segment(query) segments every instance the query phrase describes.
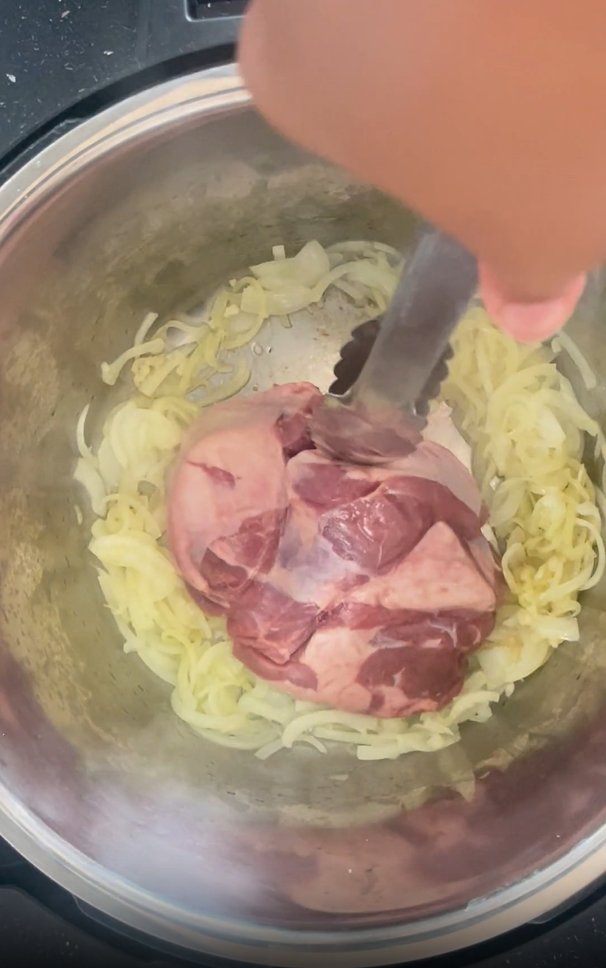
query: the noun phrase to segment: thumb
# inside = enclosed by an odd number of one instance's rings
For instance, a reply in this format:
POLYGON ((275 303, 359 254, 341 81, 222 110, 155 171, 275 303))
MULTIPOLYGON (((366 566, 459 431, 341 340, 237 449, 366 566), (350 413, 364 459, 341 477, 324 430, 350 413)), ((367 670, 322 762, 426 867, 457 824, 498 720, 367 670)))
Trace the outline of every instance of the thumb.
POLYGON ((480 263, 478 268, 480 291, 487 313, 502 330, 515 339, 524 343, 538 342, 547 339, 565 324, 572 314, 585 288, 586 278, 585 274, 580 274, 571 279, 552 299, 536 302, 518 302, 511 299, 507 291, 491 268, 484 263, 480 263))

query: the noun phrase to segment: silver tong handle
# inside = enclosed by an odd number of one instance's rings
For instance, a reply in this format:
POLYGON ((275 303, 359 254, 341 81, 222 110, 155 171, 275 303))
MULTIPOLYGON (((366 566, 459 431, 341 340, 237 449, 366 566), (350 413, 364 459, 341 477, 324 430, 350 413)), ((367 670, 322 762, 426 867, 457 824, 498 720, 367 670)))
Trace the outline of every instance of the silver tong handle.
POLYGON ((383 317, 378 335, 360 375, 343 401, 359 407, 370 417, 372 413, 396 407, 415 416, 415 402, 422 398, 429 378, 445 350, 455 327, 474 295, 477 287, 477 260, 457 242, 433 228, 423 234, 411 258, 405 267, 391 302, 383 317))

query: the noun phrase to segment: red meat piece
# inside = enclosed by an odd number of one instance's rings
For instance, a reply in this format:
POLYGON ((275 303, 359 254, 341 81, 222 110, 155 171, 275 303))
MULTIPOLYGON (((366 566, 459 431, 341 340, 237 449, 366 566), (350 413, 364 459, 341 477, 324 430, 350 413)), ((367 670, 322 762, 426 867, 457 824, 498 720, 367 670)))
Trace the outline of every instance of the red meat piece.
POLYGON ((411 452, 381 466, 349 465, 330 458, 312 447, 309 424, 322 395, 311 384, 291 384, 248 398, 223 403, 202 414, 188 437, 171 482, 169 505, 169 542, 177 566, 201 608, 225 614, 235 653, 250 669, 297 697, 349 711, 392 717, 440 709, 460 691, 465 673, 465 657, 480 645, 494 625, 498 573, 491 550, 481 533, 484 511, 477 487, 468 471, 450 452, 436 443, 422 442, 411 452))

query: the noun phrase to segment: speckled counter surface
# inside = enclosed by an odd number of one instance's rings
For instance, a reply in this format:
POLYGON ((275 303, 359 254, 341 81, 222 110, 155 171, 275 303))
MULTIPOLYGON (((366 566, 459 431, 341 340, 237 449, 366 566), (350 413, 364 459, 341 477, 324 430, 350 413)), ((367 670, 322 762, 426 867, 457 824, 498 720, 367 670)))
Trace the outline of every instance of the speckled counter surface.
POLYGON ((244 0, 218 0, 212 3, 190 2, 189 11, 197 11, 197 19, 186 16, 186 0, 35 0, 5 0, 0 6, 0 158, 16 150, 19 143, 47 130, 57 118, 85 116, 110 96, 124 94, 135 86, 158 80, 177 71, 193 69, 221 56, 227 57, 237 35, 238 17, 245 5, 244 0))
MULTIPOLYGON (((0 178, 52 136, 58 125, 74 124, 114 99, 162 78, 230 58, 245 0, 188 0, 189 17, 183 0, 6 0, 0 4, 0 178)), ((74 968, 135 968, 146 963, 161 966, 180 963, 176 957, 150 948, 140 939, 129 938, 92 916, 69 893, 54 885, 0 840, 0 959, 5 966, 65 965, 74 968)), ((543 925, 532 925, 477 949, 425 962, 426 968, 584 968, 602 968, 606 963, 606 887, 601 888, 563 914, 543 925)))

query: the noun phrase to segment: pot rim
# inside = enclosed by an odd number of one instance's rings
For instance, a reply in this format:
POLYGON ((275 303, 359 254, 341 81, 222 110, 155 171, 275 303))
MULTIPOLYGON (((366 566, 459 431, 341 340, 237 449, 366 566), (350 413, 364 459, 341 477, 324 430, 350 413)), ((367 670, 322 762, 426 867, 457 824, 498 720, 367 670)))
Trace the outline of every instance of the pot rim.
MULTIPOLYGON (((606 872, 606 831, 603 827, 577 844, 568 854, 523 881, 472 902, 464 909, 401 925, 333 932, 293 930, 253 925, 240 920, 208 916, 174 905, 118 876, 67 843, 0 782, 0 835, 50 878, 97 910, 154 938, 209 954, 261 965, 302 966, 314 963, 320 953, 326 965, 348 968, 395 964, 444 953, 485 941, 559 908, 606 872)), ((161 83, 118 102, 64 134, 17 170, 0 188, 0 252, 34 213, 62 184, 91 167, 100 157, 164 130, 182 128, 202 118, 211 119, 250 107, 251 100, 233 63, 161 83)))

